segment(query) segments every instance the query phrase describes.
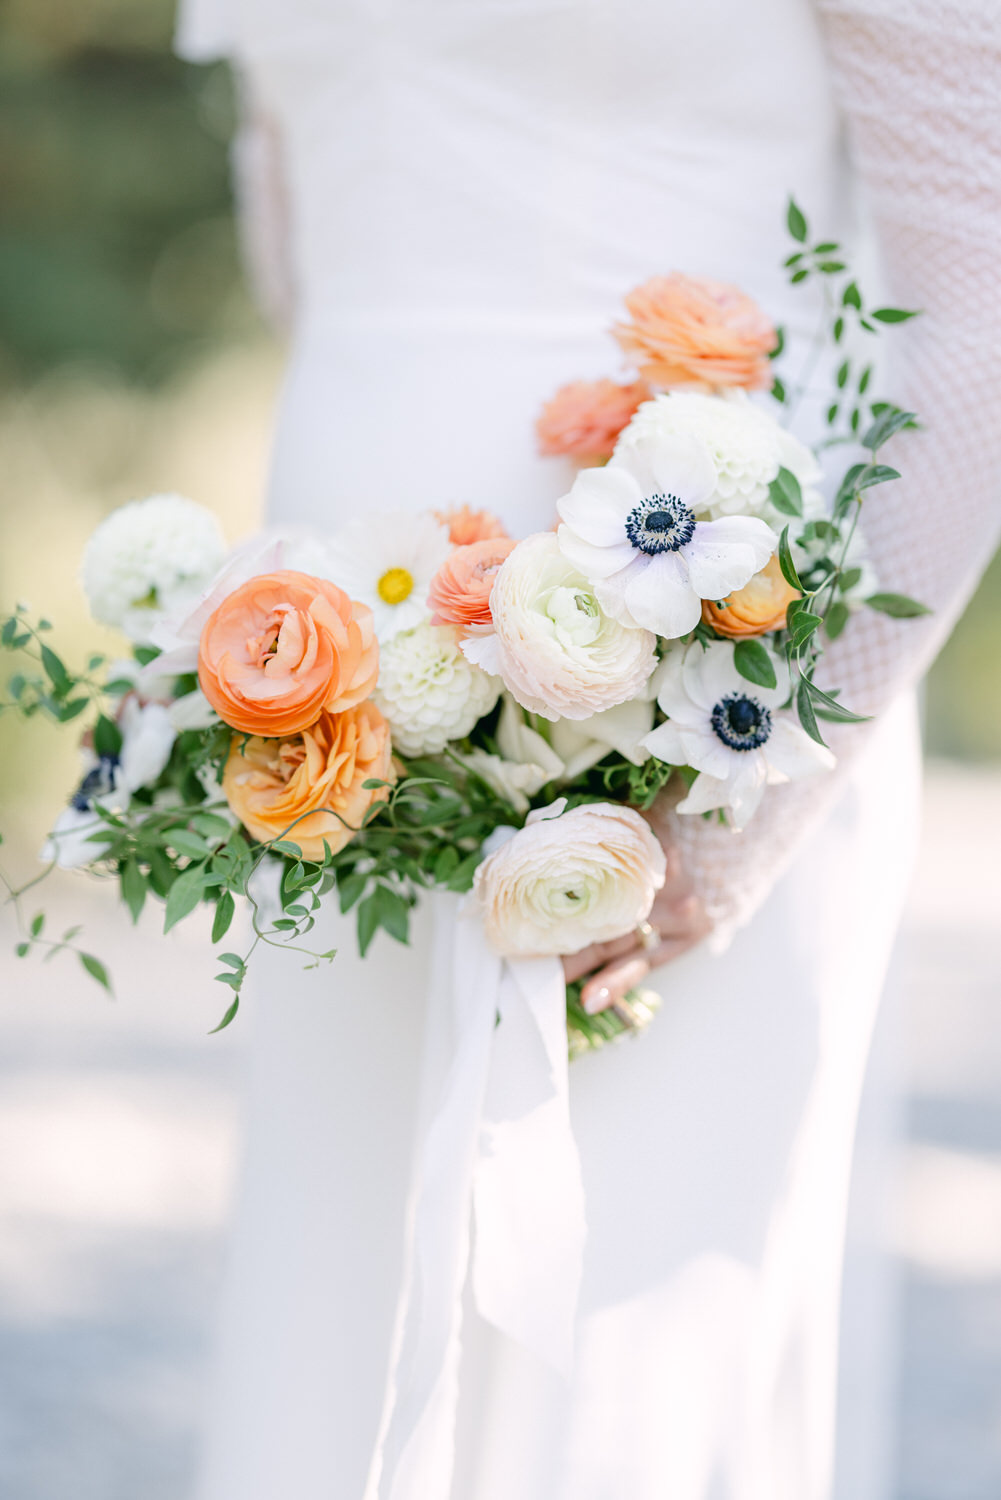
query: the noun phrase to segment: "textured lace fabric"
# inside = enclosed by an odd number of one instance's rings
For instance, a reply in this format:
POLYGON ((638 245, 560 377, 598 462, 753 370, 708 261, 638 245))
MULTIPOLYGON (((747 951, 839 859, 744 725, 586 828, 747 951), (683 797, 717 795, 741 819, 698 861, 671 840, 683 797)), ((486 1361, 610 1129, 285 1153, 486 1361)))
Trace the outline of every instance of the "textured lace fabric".
MULTIPOLYGON (((920 415, 925 430, 888 443, 884 460, 901 468, 902 479, 871 492, 863 508, 862 527, 883 588, 915 597, 935 611, 930 617, 897 622, 868 610, 854 616, 841 638, 827 650, 818 682, 841 689, 843 702, 859 712, 877 716, 926 671, 969 598, 998 541, 1001 516, 1001 8, 995 0, 820 0, 819 10, 856 165, 871 203, 895 305, 924 310, 898 337, 900 400, 920 415)), ((721 934, 747 922, 836 796, 849 769, 870 741, 871 725, 827 726, 840 764, 831 775, 770 789, 753 823, 740 835, 696 817, 675 817, 677 834, 697 888, 721 934)))

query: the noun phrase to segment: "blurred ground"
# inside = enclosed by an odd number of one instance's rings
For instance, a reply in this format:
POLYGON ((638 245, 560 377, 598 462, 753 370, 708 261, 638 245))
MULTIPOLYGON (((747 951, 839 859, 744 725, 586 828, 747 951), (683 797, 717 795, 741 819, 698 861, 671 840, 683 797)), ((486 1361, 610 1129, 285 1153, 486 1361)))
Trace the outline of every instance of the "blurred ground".
MULTIPOLYGON (((0 1495, 35 1500, 188 1500, 200 1425, 209 1419, 203 1384, 212 1313, 221 1275, 223 1226, 233 1181, 240 1055, 250 1016, 217 1038, 204 1035, 221 1010, 203 934, 189 924, 163 940, 152 925, 131 932, 105 892, 69 875, 48 906, 53 915, 85 915, 89 945, 114 958, 117 999, 113 1002, 67 962, 41 967, 16 960, 5 942, 0 955, 0 1495)), ((901 1278, 902 1347, 892 1461, 894 1500, 995 1500, 1001 1490, 1001 1044, 996 849, 1001 838, 1001 775, 936 764, 928 776, 924 841, 896 968, 897 1019, 906 1043, 906 1137, 901 1171, 877 1187, 886 1196, 892 1255, 901 1278)))

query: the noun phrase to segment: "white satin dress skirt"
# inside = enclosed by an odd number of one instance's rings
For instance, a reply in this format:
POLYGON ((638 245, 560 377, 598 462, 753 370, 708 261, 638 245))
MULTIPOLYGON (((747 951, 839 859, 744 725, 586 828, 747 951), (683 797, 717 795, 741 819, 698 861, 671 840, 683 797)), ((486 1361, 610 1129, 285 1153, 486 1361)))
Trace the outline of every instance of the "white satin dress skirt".
MULTIPOLYGON (((515 535, 550 526, 568 473, 535 455, 532 423, 541 401, 567 380, 617 372, 618 354, 606 331, 624 292, 650 275, 676 267, 739 282, 784 324, 794 357, 803 354, 813 326, 781 274, 783 202, 792 189, 831 237, 853 236, 851 184, 825 59, 806 1, 554 0, 192 0, 180 36, 188 56, 235 55, 282 142, 297 310, 290 365, 280 406, 270 505, 273 522, 329 529, 364 514, 467 503, 495 509, 515 535)), ((664 1007, 643 1037, 572 1064, 569 1096, 586 1191, 588 1233, 574 1375, 564 1382, 467 1311, 454 1472, 451 1490, 418 1500, 827 1500, 830 1482, 840 1270, 855 1116, 869 1037, 906 882, 916 820, 917 760, 913 705, 900 703, 790 871, 723 955, 696 951, 657 976, 664 1007)), ((319 940, 340 948, 333 965, 304 973, 294 956, 266 952, 240 1023, 251 1033, 244 1153, 199 1500, 363 1500, 380 1422, 401 1276, 408 1186, 426 1079, 441 1049, 443 998, 430 978, 451 937, 447 908, 417 920, 410 949, 380 936, 365 964, 356 957, 352 922, 329 914, 319 940)))

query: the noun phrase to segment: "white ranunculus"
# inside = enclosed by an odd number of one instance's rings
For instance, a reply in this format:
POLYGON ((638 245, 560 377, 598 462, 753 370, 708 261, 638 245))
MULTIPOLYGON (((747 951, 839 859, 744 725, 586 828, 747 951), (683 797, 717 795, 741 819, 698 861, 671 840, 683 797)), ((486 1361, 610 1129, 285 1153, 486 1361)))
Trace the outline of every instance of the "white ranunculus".
POLYGON ((158 619, 191 601, 219 569, 226 549, 217 518, 207 509, 179 495, 157 495, 123 505, 104 519, 87 542, 82 561, 82 582, 94 619, 123 631, 134 641, 148 641, 158 619))
POLYGON ((509 956, 566 955, 628 933, 646 919, 665 878, 665 857, 661 846, 642 817, 631 808, 609 803, 584 804, 566 813, 563 798, 549 808, 531 813, 522 829, 482 861, 474 877, 473 900, 484 922, 487 939, 496 952, 509 956))
POLYGON ((168 763, 176 734, 170 711, 164 704, 152 702, 141 705, 136 697, 130 695, 123 703, 118 722, 122 743, 116 775, 116 787, 130 794, 139 789, 153 786, 168 763))
POLYGON ((379 677, 373 700, 389 724, 394 748, 406 756, 440 753, 448 742, 466 737, 478 721, 495 706, 501 684, 467 660, 460 648, 455 629, 449 626, 433 626, 425 620, 412 629, 397 633, 381 647, 379 677))
POLYGON ((370 607, 380 644, 428 619, 431 613, 427 602, 430 584, 452 550, 448 529, 429 512, 403 512, 387 514, 369 514, 345 527, 329 542, 330 578, 353 599, 370 607))
POLYGON ((676 647, 666 654, 657 673, 658 703, 668 718, 646 737, 645 744, 652 754, 667 764, 690 767, 699 772, 686 798, 677 805, 679 813, 699 813, 724 808, 734 829, 742 829, 757 810, 766 786, 816 774, 834 767, 834 756, 805 733, 793 712, 782 708, 790 693, 788 670, 782 660, 770 653, 778 685, 770 690, 751 684, 736 671, 733 642, 714 642, 705 648, 696 641, 686 648, 676 647))
POLYGON ((655 638, 649 631, 618 622, 602 607, 585 577, 563 556, 557 536, 548 532, 535 534, 518 543, 497 572, 491 596, 491 611, 495 626, 500 676, 513 697, 525 708, 548 719, 583 719, 641 694, 655 665, 655 638))
POLYGON ((816 463, 810 451, 784 431, 775 416, 752 402, 742 390, 715 395, 681 391, 659 395, 641 405, 621 436, 610 464, 614 467, 629 462, 631 454, 651 441, 680 437, 697 439, 716 469, 713 487, 699 502, 698 517, 747 516, 760 514, 769 498, 769 486, 782 466, 790 468, 802 484, 816 483, 816 463))
POLYGON ((753 516, 727 515, 715 520, 696 520, 707 508, 717 482, 716 470, 705 446, 692 436, 664 436, 635 444, 617 465, 580 471, 569 494, 557 504, 560 516, 559 545, 566 558, 592 582, 598 601, 615 619, 673 640, 692 631, 702 617, 702 599, 717 600, 744 586, 774 552, 779 539, 765 522, 753 516))

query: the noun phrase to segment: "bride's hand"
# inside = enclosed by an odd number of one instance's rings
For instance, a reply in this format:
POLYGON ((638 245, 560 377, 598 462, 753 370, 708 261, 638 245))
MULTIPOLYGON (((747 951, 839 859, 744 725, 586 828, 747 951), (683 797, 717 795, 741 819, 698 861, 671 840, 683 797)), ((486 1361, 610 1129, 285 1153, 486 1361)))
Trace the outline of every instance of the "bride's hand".
POLYGON ((693 892, 678 852, 668 841, 666 825, 659 820, 654 810, 648 818, 666 850, 666 883, 658 894, 648 918, 649 926, 660 939, 653 947, 645 947, 636 933, 605 943, 593 945, 562 960, 567 981, 590 975, 582 990, 581 1001, 587 1012, 596 1013, 618 1002, 654 969, 669 962, 690 949, 708 935, 712 925, 706 915, 701 901, 693 892))

